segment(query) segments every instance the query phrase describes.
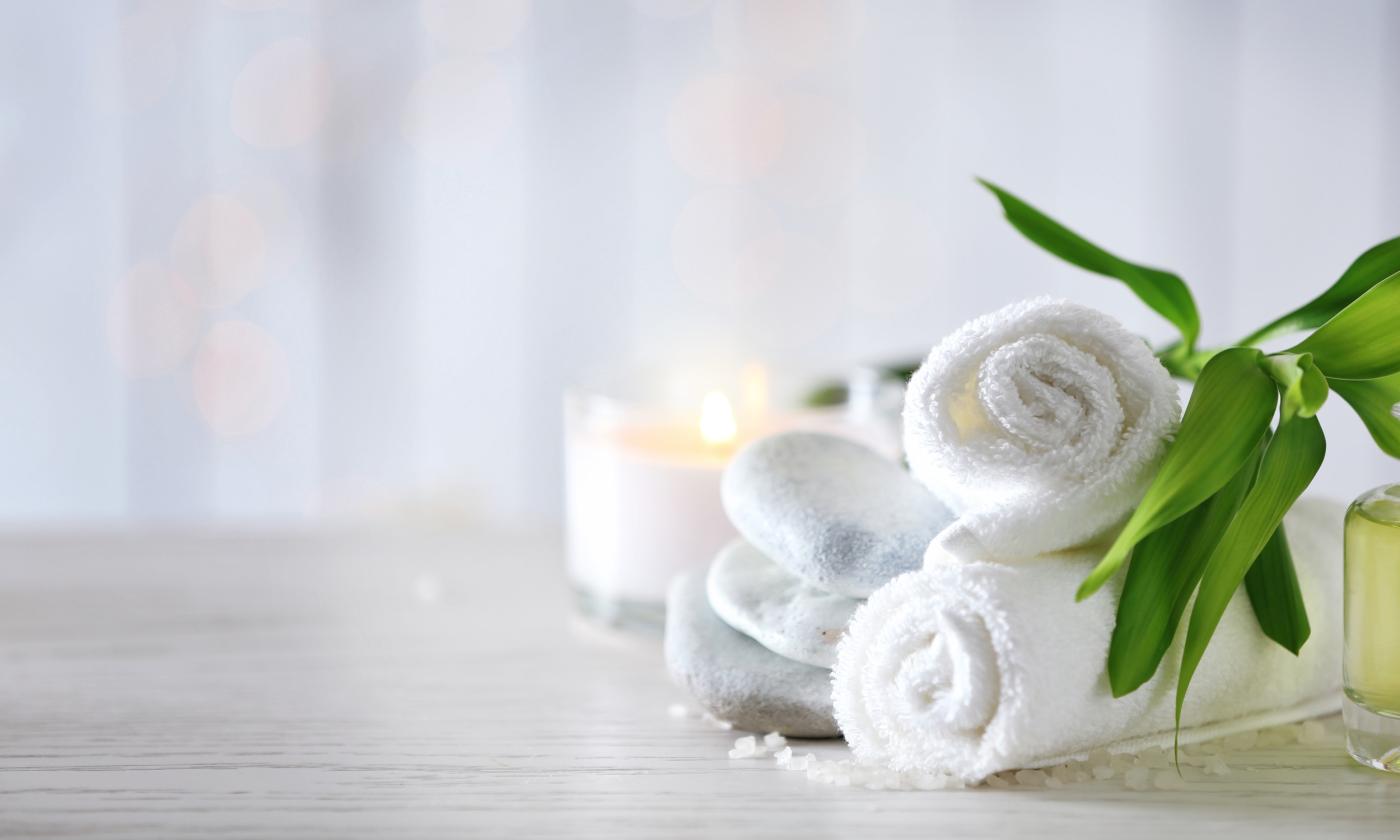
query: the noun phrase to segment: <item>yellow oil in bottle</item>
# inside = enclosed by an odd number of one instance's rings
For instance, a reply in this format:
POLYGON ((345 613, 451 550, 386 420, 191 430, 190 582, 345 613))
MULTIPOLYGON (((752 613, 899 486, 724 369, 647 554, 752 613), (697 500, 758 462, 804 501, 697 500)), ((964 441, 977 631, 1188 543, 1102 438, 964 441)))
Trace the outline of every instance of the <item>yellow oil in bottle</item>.
POLYGON ((1350 752, 1361 762, 1380 769, 1400 771, 1400 484, 1373 489, 1356 500, 1347 512, 1345 534, 1345 632, 1344 683, 1348 703, 1344 707, 1350 752))

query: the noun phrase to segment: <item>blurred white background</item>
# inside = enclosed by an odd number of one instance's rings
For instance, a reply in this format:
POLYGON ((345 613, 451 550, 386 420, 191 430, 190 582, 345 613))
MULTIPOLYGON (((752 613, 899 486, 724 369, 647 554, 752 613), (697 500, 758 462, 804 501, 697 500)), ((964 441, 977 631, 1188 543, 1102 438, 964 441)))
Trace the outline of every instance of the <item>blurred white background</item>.
MULTIPOLYGON (((13 524, 279 520, 411 509, 511 524, 554 521, 561 507, 560 389, 588 369, 621 361, 727 356, 794 359, 815 370, 922 352, 962 320, 1021 296, 1053 292, 1097 305, 1158 340, 1171 332, 1116 283, 1061 266, 1016 235, 972 176, 994 179, 1120 255, 1179 271, 1198 294, 1208 341, 1227 341, 1322 290, 1362 249, 1400 232, 1400 5, 1381 1, 860 2, 695 0, 48 2, 0 0, 0 398, 0 520, 13 524)), ((1332 448, 1320 486, 1345 498, 1400 473, 1335 398, 1322 415, 1332 448)))

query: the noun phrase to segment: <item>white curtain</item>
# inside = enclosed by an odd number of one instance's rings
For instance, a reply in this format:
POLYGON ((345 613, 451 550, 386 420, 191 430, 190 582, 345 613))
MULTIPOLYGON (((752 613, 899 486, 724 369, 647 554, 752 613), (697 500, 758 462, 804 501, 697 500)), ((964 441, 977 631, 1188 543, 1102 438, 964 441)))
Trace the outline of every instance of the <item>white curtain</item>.
MULTIPOLYGON (((961 320, 1020 296, 1047 292, 1092 302, 1157 340, 1170 332, 1117 284, 1058 265, 1013 232, 972 177, 995 179, 1112 250, 1182 272, 1199 297, 1208 341, 1226 341, 1320 291, 1363 249, 1400 231, 1400 52, 1400 6, 1375 2, 1123 2, 568 0, 29 2, 0 2, 0 373, 0 519, 12 523, 120 520, 281 519, 403 510, 511 522, 553 520, 560 505, 559 391, 587 370, 628 360, 676 360, 715 355, 791 360, 812 371, 921 352, 961 320)), ((1319 486, 1343 498, 1399 473, 1337 399, 1323 413, 1332 449, 1319 486)))

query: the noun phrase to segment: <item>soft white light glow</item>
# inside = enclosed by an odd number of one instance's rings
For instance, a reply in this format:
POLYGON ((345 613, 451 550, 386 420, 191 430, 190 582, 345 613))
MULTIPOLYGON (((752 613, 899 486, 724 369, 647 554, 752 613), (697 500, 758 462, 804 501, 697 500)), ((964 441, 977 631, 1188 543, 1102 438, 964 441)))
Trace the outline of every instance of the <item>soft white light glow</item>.
POLYGON ((702 438, 707 444, 717 445, 731 442, 736 436, 737 428, 733 410, 730 401, 722 392, 713 391, 706 395, 702 403, 700 430, 702 438))

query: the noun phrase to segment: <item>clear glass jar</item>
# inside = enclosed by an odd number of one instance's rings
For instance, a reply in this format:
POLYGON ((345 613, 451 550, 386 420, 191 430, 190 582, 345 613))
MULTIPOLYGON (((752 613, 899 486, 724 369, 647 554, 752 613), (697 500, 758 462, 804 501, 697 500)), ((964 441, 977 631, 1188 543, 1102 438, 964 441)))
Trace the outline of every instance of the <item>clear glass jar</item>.
POLYGON ((1343 709, 1349 752, 1358 762, 1382 770, 1400 773, 1400 483, 1373 489, 1359 497, 1347 511, 1345 530, 1345 648, 1343 677, 1345 696, 1343 709))

